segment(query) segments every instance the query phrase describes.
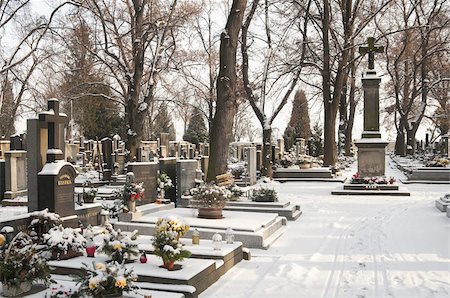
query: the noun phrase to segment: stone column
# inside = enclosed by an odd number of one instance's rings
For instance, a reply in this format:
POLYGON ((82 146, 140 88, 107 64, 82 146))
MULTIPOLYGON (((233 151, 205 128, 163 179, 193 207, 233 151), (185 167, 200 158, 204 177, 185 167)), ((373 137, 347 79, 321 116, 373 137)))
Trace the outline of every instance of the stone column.
POLYGON ((381 138, 381 135, 379 127, 379 87, 381 79, 378 75, 371 73, 365 75, 362 80, 362 83, 364 91, 364 120, 363 124, 364 130, 362 134, 362 138, 381 138))
POLYGON ((257 154, 256 147, 246 147, 247 155, 248 175, 248 179, 249 185, 253 185, 256 184, 257 177, 256 173, 257 169, 257 154))

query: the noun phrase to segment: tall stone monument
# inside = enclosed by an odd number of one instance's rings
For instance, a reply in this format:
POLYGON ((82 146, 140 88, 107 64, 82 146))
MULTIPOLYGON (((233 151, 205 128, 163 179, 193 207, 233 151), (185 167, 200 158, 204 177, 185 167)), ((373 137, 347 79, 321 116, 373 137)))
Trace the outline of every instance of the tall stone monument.
POLYGON ((368 69, 364 72, 362 80, 364 91, 364 129, 361 139, 355 142, 358 149, 358 172, 362 177, 381 176, 385 176, 385 149, 388 142, 382 139, 380 131, 379 118, 379 87, 381 80, 374 68, 374 57, 375 53, 381 53, 385 50, 383 46, 375 45, 375 38, 369 37, 367 46, 358 48, 361 55, 369 54, 368 69))

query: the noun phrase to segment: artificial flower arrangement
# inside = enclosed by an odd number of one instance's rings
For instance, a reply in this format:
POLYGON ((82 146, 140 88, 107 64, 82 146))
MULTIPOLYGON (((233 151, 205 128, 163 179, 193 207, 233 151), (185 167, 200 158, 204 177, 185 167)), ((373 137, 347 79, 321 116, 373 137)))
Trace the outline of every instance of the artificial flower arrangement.
POLYGON ((183 244, 179 240, 179 235, 180 231, 185 230, 184 234, 189 228, 189 226, 185 225, 178 219, 168 216, 170 217, 162 218, 158 219, 155 230, 155 234, 152 243, 154 247, 154 253, 163 259, 163 265, 166 269, 170 271, 175 269, 175 261, 181 261, 185 258, 189 258, 191 255, 190 251, 183 249, 183 244))
POLYGON ((42 239, 43 234, 47 233, 51 228, 58 225, 62 223, 60 216, 55 213, 49 212, 48 209, 45 209, 41 211, 35 211, 30 213, 30 218, 31 220, 28 227, 29 233, 35 242, 41 243, 43 238, 42 239))
POLYGON ((445 167, 450 164, 450 160, 446 158, 436 158, 430 161, 426 164, 426 167, 445 167))
POLYGON ((97 194, 97 189, 95 188, 89 188, 87 189, 83 188, 83 201, 86 203, 93 203, 95 198, 97 194))
POLYGON ((83 264, 80 275, 76 280, 77 284, 80 284, 77 292, 81 295, 96 297, 103 297, 114 294, 120 295, 124 292, 135 292, 139 288, 134 284, 138 277, 137 277, 132 268, 127 269, 124 265, 116 262, 104 263, 94 261, 91 265, 83 264))
POLYGON ((175 216, 171 215, 168 216, 159 218, 156 224, 156 230, 159 232, 173 232, 177 233, 177 236, 180 237, 186 234, 190 227, 185 221, 175 216))
POLYGON ((47 286, 51 283, 50 267, 48 265, 47 261, 50 255, 45 246, 40 246, 33 242, 32 238, 24 232, 20 232, 8 242, 4 236, 0 234, 0 278, 3 285, 3 296, 9 297, 12 296, 18 296, 31 290, 32 284, 35 280, 47 286))
POLYGON ((161 189, 167 190, 173 188, 174 186, 172 182, 172 180, 166 173, 162 172, 158 177, 157 179, 158 187, 161 189))
POLYGON ((191 189, 191 194, 193 197, 191 203, 194 207, 201 208, 223 208, 228 200, 231 196, 231 192, 224 186, 219 186, 213 183, 209 183, 203 185, 196 188, 191 189))
POLYGON ((387 178, 378 176, 372 177, 366 177, 362 178, 359 174, 358 172, 353 175, 352 176, 352 180, 349 182, 352 184, 379 184, 377 185, 383 184, 385 185, 390 184, 394 184, 396 180, 395 179, 394 177, 387 178))
POLYGON ((144 197, 144 193, 145 189, 143 187, 143 182, 139 183, 125 183, 123 195, 124 201, 139 201, 144 197))
POLYGON ((43 240, 48 246, 52 252, 52 259, 66 259, 82 255, 82 251, 83 251, 86 244, 86 239, 76 230, 69 227, 64 227, 61 225, 52 228, 45 234, 43 236, 43 240))
POLYGON ((310 156, 306 155, 305 156, 304 154, 299 156, 296 162, 296 165, 299 165, 310 164, 312 161, 310 156))
POLYGON ((137 241, 137 230, 134 231, 129 235, 124 234, 120 229, 116 231, 112 227, 108 226, 107 229, 108 234, 104 236, 103 242, 100 251, 104 253, 109 256, 111 261, 114 261, 120 263, 133 261, 138 258, 139 253, 137 241))
POLYGON ((296 161, 295 155, 290 151, 287 154, 286 151, 283 155, 283 156, 279 161, 280 165, 285 168, 287 168, 295 163, 296 161))
POLYGON ((245 173, 246 169, 246 164, 242 162, 240 162, 238 163, 230 164, 228 165, 228 169, 235 178, 239 178, 245 173))
POLYGON ((252 201, 259 202, 277 202, 278 200, 278 196, 275 190, 273 189, 262 187, 258 189, 254 189, 251 198, 252 201))
POLYGON ((240 199, 240 197, 244 195, 244 192, 241 187, 240 187, 236 185, 231 185, 229 188, 230 193, 231 191, 231 196, 229 198, 230 201, 236 201, 240 199))

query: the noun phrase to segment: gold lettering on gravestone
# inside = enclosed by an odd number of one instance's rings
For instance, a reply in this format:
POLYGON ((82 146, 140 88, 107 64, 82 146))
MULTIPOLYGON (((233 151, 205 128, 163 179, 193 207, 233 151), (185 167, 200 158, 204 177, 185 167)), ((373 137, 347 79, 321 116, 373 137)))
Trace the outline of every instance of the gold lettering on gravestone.
POLYGON ((57 182, 58 187, 59 186, 64 185, 71 185, 72 183, 71 177, 67 174, 64 174, 60 176, 57 182))

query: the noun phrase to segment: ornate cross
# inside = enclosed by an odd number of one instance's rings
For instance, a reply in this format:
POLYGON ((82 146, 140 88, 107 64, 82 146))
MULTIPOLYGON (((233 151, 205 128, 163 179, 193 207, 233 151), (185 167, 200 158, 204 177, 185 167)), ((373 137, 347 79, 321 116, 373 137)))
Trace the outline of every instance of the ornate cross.
MULTIPOLYGON (((43 112, 39 114, 39 120, 47 123, 48 129, 48 149, 59 149, 60 139, 60 133, 61 135, 59 124, 64 124, 68 123, 68 119, 67 115, 59 113, 59 101, 56 99, 48 99, 48 111, 43 112)), ((59 154, 51 153, 53 154, 47 154, 47 162, 51 162, 55 161, 59 154)))
POLYGON ((375 38, 370 36, 367 40, 367 44, 369 44, 365 47, 359 47, 359 53, 362 55, 369 54, 369 63, 368 69, 373 71, 374 67, 374 54, 377 53, 383 53, 384 51, 384 46, 375 45, 375 38))

